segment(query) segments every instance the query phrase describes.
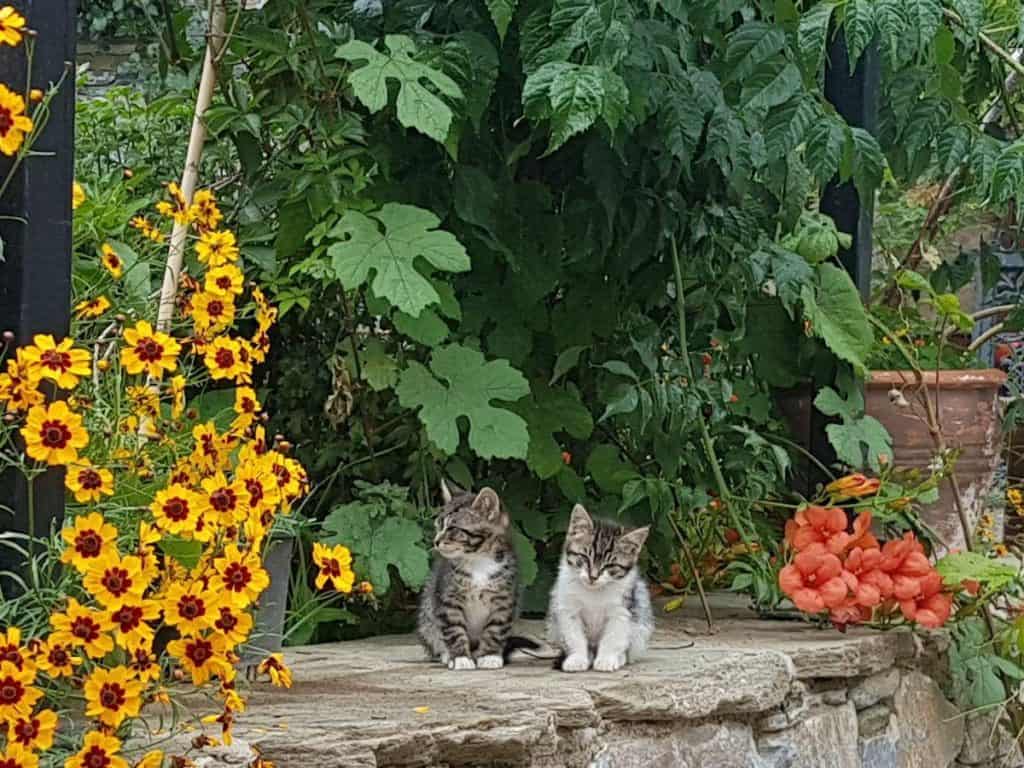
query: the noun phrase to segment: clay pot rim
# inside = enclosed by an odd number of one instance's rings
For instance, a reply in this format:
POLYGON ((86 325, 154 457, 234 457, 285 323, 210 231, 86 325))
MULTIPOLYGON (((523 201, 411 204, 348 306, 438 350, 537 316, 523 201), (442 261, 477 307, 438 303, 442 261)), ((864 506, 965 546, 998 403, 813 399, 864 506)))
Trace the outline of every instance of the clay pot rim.
MULTIPOLYGON (((934 385, 938 378, 938 383, 943 389, 964 390, 998 388, 1006 382, 1007 374, 999 369, 987 368, 983 369, 944 369, 937 372, 932 370, 922 372, 925 384, 934 385)), ((870 389, 915 386, 917 381, 914 372, 910 370, 871 370, 866 385, 870 389)))

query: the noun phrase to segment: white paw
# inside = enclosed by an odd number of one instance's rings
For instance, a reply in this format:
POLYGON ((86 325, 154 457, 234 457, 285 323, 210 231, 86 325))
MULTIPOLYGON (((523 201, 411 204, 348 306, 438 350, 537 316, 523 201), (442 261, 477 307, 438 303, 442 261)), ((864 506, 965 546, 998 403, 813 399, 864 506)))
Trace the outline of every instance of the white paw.
POLYGON ((476 665, 478 669, 501 669, 504 665, 504 661, 501 655, 484 655, 476 659, 476 665))
POLYGON ((451 659, 450 655, 447 651, 443 651, 440 655, 440 662, 447 667, 451 659))
POLYGON ((587 671, 590 667, 590 661, 587 655, 581 654, 571 654, 565 658, 562 664, 562 671, 569 672, 576 672, 587 671))
POLYGON ((473 659, 469 657, 456 657, 448 661, 448 670, 468 670, 475 669, 476 665, 473 659))
POLYGON ((627 656, 623 653, 618 654, 598 655, 594 663, 593 667, 596 671, 607 672, 612 672, 621 669, 625 664, 627 656))

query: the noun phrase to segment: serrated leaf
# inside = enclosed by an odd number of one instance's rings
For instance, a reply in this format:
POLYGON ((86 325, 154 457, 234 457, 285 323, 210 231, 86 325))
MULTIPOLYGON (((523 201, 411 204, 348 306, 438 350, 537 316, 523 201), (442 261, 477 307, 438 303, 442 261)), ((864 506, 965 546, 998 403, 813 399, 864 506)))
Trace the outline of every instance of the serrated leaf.
POLYGON ((807 133, 805 149, 805 159, 808 167, 820 185, 829 181, 838 173, 846 137, 846 127, 842 121, 832 116, 812 124, 807 133))
POLYGON ((765 149, 770 157, 785 157, 803 141, 808 130, 819 116, 814 100, 799 94, 775 109, 768 115, 765 125, 765 149))
POLYGON ((870 467, 875 473, 880 471, 882 462, 879 457, 885 455, 887 461, 892 459, 892 440, 884 427, 876 418, 862 414, 864 400, 859 397, 844 399, 832 388, 825 386, 814 400, 815 407, 827 416, 839 416, 842 420, 841 424, 827 424, 826 433, 840 461, 854 468, 870 467))
POLYGON ((963 125, 954 125, 949 127, 939 135, 936 144, 936 152, 941 171, 947 174, 960 167, 968 158, 970 154, 972 137, 969 129, 963 125))
POLYGON ((437 63, 451 73, 464 94, 465 112, 475 129, 479 132, 481 120, 491 100, 499 70, 498 53, 490 40, 483 35, 472 31, 462 31, 452 36, 447 40, 435 59, 437 63))
POLYGON ((491 401, 516 402, 530 392, 526 379, 505 360, 487 361, 479 351, 459 345, 450 345, 436 349, 432 354, 429 369, 413 361, 402 374, 396 392, 403 407, 419 409, 419 418, 432 442, 449 455, 456 453, 460 437, 458 419, 465 417, 469 423, 469 447, 481 458, 527 458, 529 438, 525 421, 515 413, 493 405, 491 401))
POLYGON ((878 0, 875 9, 875 19, 881 40, 884 44, 886 52, 890 61, 899 61, 903 58, 900 47, 904 42, 904 38, 908 25, 908 20, 903 0, 878 0))
POLYGON ((499 36, 499 40, 503 43, 509 25, 514 15, 519 0, 486 0, 487 7, 499 36))
POLYGON ((340 241, 327 248, 335 274, 345 288, 352 289, 370 282, 375 294, 413 317, 417 317, 425 307, 439 302, 441 298, 433 285, 415 266, 416 260, 421 258, 437 269, 449 272, 464 272, 470 269, 470 260, 464 248, 451 233, 435 229, 441 221, 430 211, 407 205, 389 203, 370 215, 348 210, 329 234, 340 241))
POLYGON ((540 382, 533 382, 531 397, 521 400, 509 408, 524 418, 528 427, 530 443, 526 459, 529 467, 540 479, 548 479, 563 470, 562 447, 555 436, 561 432, 580 440, 589 438, 594 427, 592 416, 576 394, 566 389, 553 389, 540 382))
POLYGON ((1018 570, 1013 566, 974 552, 961 552, 946 555, 936 563, 936 568, 948 587, 958 588, 963 581, 976 581, 984 585, 987 591, 999 590, 1016 579, 1018 570))
POLYGON ((804 287, 810 284, 814 276, 814 271, 804 258, 797 254, 780 246, 773 245, 768 252, 777 295, 791 316, 793 308, 801 296, 804 287))
POLYGON ((816 291, 809 285, 805 285, 801 293, 804 306, 804 316, 815 336, 821 339, 836 356, 852 365, 860 375, 867 375, 865 360, 874 343, 874 337, 859 292, 846 271, 831 264, 822 264, 817 267, 819 279, 819 285, 816 291))
POLYGON ((391 581, 388 566, 392 565, 397 569, 404 583, 414 590, 422 587, 429 572, 429 559, 427 551, 423 544, 423 531, 415 521, 394 517, 388 517, 373 534, 370 556, 365 564, 369 569, 369 579, 377 590, 384 594, 390 589, 391 581))
POLYGON ((798 47, 803 64, 816 78, 823 74, 823 65, 831 16, 835 8, 835 2, 822 2, 814 5, 800 15, 798 30, 798 47))
POLYGON ((724 82, 744 82, 757 71, 762 70, 762 65, 784 49, 786 41, 784 31, 780 26, 760 21, 748 21, 741 26, 729 37, 726 52, 726 66, 728 74, 724 82))
POLYGON ((858 61, 874 35, 875 29, 874 6, 872 0, 847 0, 843 25, 849 56, 849 70, 852 75, 858 61))
POLYGON ((799 70, 796 65, 780 56, 761 66, 751 75, 743 81, 743 89, 741 98, 745 104, 746 108, 755 110, 777 106, 789 100, 801 87, 801 78, 799 70))
POLYGON ((862 201, 870 200, 881 183, 884 169, 884 158, 877 140, 868 131, 854 126, 851 130, 852 142, 852 160, 853 166, 852 177, 859 196, 862 201))
POLYGON ((343 544, 356 556, 368 557, 371 553, 371 548, 374 526, 373 519, 385 510, 379 503, 370 503, 362 501, 353 501, 333 508, 322 523, 322 529, 330 534, 321 539, 329 545, 343 544))
POLYGON ((352 62, 367 62, 349 73, 348 80, 357 99, 372 113, 379 112, 388 103, 388 80, 399 82, 396 104, 399 122, 405 127, 416 129, 442 144, 447 139, 452 120, 452 111, 444 101, 423 85, 424 81, 431 84, 441 94, 453 99, 462 99, 462 91, 454 81, 442 72, 415 60, 416 47, 411 38, 401 35, 386 35, 384 41, 389 53, 381 53, 365 42, 353 40, 338 47, 335 52, 336 57, 352 62))
POLYGON ((928 49, 936 32, 941 25, 942 13, 942 7, 939 0, 906 0, 904 7, 908 18, 909 28, 915 33, 916 45, 915 54, 919 55, 928 49))

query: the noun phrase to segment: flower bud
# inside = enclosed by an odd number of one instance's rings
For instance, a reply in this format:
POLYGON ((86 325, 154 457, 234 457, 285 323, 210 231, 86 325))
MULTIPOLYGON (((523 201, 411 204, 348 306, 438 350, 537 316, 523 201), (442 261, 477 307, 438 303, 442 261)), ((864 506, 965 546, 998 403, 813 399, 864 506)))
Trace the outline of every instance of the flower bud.
POLYGON ((37 103, 42 101, 44 95, 42 90, 35 88, 30 91, 29 95, 30 101, 37 103))

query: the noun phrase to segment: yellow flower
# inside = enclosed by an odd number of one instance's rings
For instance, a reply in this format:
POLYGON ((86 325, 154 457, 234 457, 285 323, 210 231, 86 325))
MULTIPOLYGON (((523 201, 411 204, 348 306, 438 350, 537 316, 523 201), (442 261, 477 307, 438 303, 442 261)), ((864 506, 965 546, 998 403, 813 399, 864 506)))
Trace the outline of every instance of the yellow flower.
POLYGON ((216 203, 215 195, 209 190, 200 190, 195 193, 189 214, 199 230, 204 231, 214 230, 219 224, 223 216, 216 203))
POLYGON ((192 318, 197 332, 202 335, 217 333, 229 327, 234 320, 235 308, 231 294, 216 294, 204 292, 199 292, 192 296, 187 314, 192 318))
POLYGON ((36 387, 36 382, 29 373, 28 364, 24 357, 23 349, 18 349, 15 357, 7 360, 7 371, 0 374, 0 402, 6 402, 8 410, 16 412, 28 410, 31 406, 43 403, 45 399, 44 395, 36 387))
POLYGON ((305 471, 297 461, 284 456, 276 451, 271 451, 267 454, 272 462, 272 472, 275 476, 282 499, 285 512, 289 511, 291 503, 298 499, 304 492, 307 481, 305 471))
POLYGON ((120 257, 108 243, 103 243, 101 247, 101 262, 115 280, 120 279, 123 274, 124 264, 120 257))
POLYGON ((119 604, 109 612, 109 618, 115 627, 116 641, 119 646, 126 649, 132 649, 141 644, 153 642, 154 631, 149 622, 156 622, 160 616, 159 605, 150 600, 132 599, 119 604))
POLYGON ((256 514, 271 513, 281 501, 280 493, 277 483, 277 478, 272 469, 273 465, 271 460, 267 457, 262 457, 255 460, 244 461, 239 466, 236 473, 236 479, 243 485, 247 494, 245 501, 251 513, 256 514))
POLYGON ((135 768, 161 768, 164 760, 164 753, 160 750, 154 750, 147 753, 135 764, 135 768))
POLYGON ((253 619, 251 614, 232 605, 222 605, 219 609, 219 615, 214 626, 225 638, 228 648, 233 648, 245 642, 251 633, 253 625, 253 619))
POLYGON ((22 348, 23 360, 27 365, 29 375, 34 378, 52 380, 60 389, 72 389, 77 386, 81 377, 88 377, 91 372, 90 366, 91 358, 87 350, 73 348, 73 340, 65 337, 58 344, 50 334, 40 334, 33 337, 33 345, 22 348))
POLYGON ((88 319, 92 319, 100 317, 111 307, 111 302, 103 295, 90 299, 84 300, 75 305, 75 313, 79 318, 88 319))
POLYGON ((329 547, 319 542, 314 542, 313 549, 313 558, 320 570, 315 580, 316 589, 323 589, 329 580, 334 590, 347 594, 351 592, 355 578, 351 565, 352 560, 350 550, 342 545, 329 547))
POLYGON ((142 641, 128 647, 129 655, 129 667, 137 679, 144 683, 152 682, 158 680, 161 675, 161 670, 152 651, 151 640, 142 641))
POLYGON ((101 668, 95 669, 85 682, 83 689, 86 702, 86 715, 99 720, 102 724, 114 729, 118 728, 126 718, 138 716, 142 702, 141 696, 143 684, 133 679, 129 669, 122 665, 109 670, 101 668))
POLYGON ((211 474, 230 465, 230 454, 232 445, 228 435, 219 435, 214 422, 207 422, 193 428, 192 434, 195 441, 195 447, 190 458, 193 468, 204 474, 211 474))
POLYGON ((0 752, 0 768, 38 768, 39 763, 38 758, 33 752, 17 742, 10 742, 4 751, 0 752))
POLYGON ((82 425, 82 417, 70 411, 65 401, 58 400, 48 405, 37 405, 30 408, 25 424, 20 430, 29 457, 51 465, 58 465, 74 463, 78 460, 78 449, 84 448, 89 442, 88 434, 82 425))
POLYGON ((110 470, 103 468, 97 468, 87 459, 80 458, 76 463, 68 467, 65 482, 66 488, 73 493, 75 500, 80 503, 99 502, 104 495, 109 496, 114 494, 113 475, 110 470))
MULTIPOLYGON (((26 134, 33 130, 33 120, 25 114, 25 103, 22 96, 8 89, 4 84, 0 83, 0 152, 8 156, 14 156, 22 146, 26 134)), ((3 36, 0 32, 0 41, 3 41, 3 36)))
POLYGON ((266 658, 258 665, 258 674, 266 674, 270 677, 272 684, 279 687, 290 688, 292 685, 292 673, 284 663, 282 654, 275 653, 266 658))
POLYGON ((170 390, 172 399, 171 410, 171 418, 176 420, 180 418, 184 411, 186 402, 185 397, 187 382, 184 376, 176 375, 170 380, 170 390))
POLYGON ((243 432, 253 423, 262 406, 257 399, 256 393, 249 385, 236 387, 234 409, 237 415, 231 425, 232 431, 243 432))
POLYGON ((222 336, 217 338, 207 347, 204 360, 212 378, 216 380, 225 379, 234 379, 238 381, 251 380, 251 367, 243 362, 241 346, 237 340, 222 336))
POLYGON ((171 182, 167 185, 167 191, 171 201, 161 201, 156 204, 156 208, 159 213, 166 217, 173 218, 176 223, 180 225, 185 225, 189 223, 190 217, 190 212, 189 207, 180 188, 177 183, 171 182))
POLYGON ((55 642, 52 638, 42 644, 37 651, 35 659, 40 670, 51 678, 69 677, 73 675, 76 667, 82 663, 82 658, 74 654, 72 645, 55 642))
POLYGON ((159 412, 159 396, 157 391, 151 387, 147 386, 127 386, 126 393, 131 404, 133 412, 140 417, 156 418, 159 412))
POLYGON ((246 701, 239 695, 233 682, 224 682, 218 695, 223 697, 225 710, 233 712, 244 712, 246 708, 246 701))
POLYGON ((75 755, 67 759, 64 764, 64 768, 128 768, 128 763, 117 754, 121 748, 121 741, 100 731, 93 731, 85 734, 83 748, 75 755))
POLYGON ((127 601, 135 602, 140 601, 149 583, 142 574, 142 565, 138 556, 130 555, 122 558, 115 552, 109 552, 93 561, 86 572, 83 581, 83 586, 99 603, 108 608, 112 608, 127 601))
POLYGON ((182 583, 170 583, 162 602, 164 620, 167 625, 176 627, 182 635, 193 636, 213 627, 219 615, 219 607, 222 602, 221 597, 215 590, 206 588, 200 582, 182 583))
POLYGON ((72 185, 72 207, 74 211, 81 206, 86 200, 86 194, 82 185, 75 180, 72 185))
MULTIPOLYGON (((54 710, 44 709, 36 713, 11 721, 8 725, 7 737, 9 746, 17 746, 28 751, 45 751, 51 748, 58 718, 54 710)), ((3 759, 0 759, 0 766, 4 765, 3 759)))
POLYGON ((219 267, 237 260, 239 255, 239 250, 237 246, 235 235, 229 231, 202 232, 199 242, 196 246, 197 256, 200 262, 211 268, 219 267))
POLYGON ((26 649, 22 647, 21 641, 22 637, 19 627, 10 626, 5 632, 0 632, 0 662, 9 662, 20 670, 35 671, 35 666, 26 649))
POLYGON ((83 574, 97 560, 109 554, 117 555, 116 544, 118 530, 112 525, 105 522, 101 514, 95 513, 76 517, 72 525, 63 529, 61 534, 67 546, 61 557, 62 563, 70 563, 83 574))
POLYGON ((15 665, 7 661, 0 661, 0 723, 28 716, 31 712, 35 704, 42 696, 42 691, 32 686, 35 680, 35 671, 26 668, 19 670, 15 665))
POLYGON ((152 378, 161 379, 165 371, 169 372, 174 371, 177 366, 177 357, 181 349, 180 344, 170 336, 160 331, 155 331, 147 321, 139 321, 134 328, 125 330, 124 337, 127 346, 122 349, 121 354, 122 363, 129 374, 148 373, 152 378))
POLYGON ((167 647, 168 653, 177 660, 189 673, 195 686, 203 686, 213 675, 223 680, 229 680, 234 678, 234 669, 227 657, 227 645, 224 638, 216 632, 204 638, 200 637, 184 638, 170 642, 167 647))
POLYGON ((259 556, 250 551, 242 552, 233 542, 225 547, 223 556, 213 562, 218 576, 212 580, 212 586, 224 596, 224 602, 232 604, 237 608, 243 609, 255 602, 270 583, 269 576, 262 566, 259 556))
POLYGON ((246 494, 244 486, 239 481, 229 482, 221 471, 217 471, 211 476, 201 481, 201 487, 205 493, 204 502, 204 512, 208 510, 213 513, 218 523, 224 526, 228 526, 243 522, 248 514, 248 508, 246 502, 246 494))
POLYGON ((196 518, 199 514, 200 510, 199 500, 195 492, 185 486, 175 483, 157 492, 153 501, 150 506, 157 527, 168 533, 178 535, 187 535, 194 529, 196 518))
POLYGON ((113 650, 114 644, 109 634, 113 626, 106 614, 83 607, 75 598, 70 598, 66 613, 51 613, 50 622, 55 631, 50 636, 50 642, 83 649, 90 658, 100 659, 113 650))
POLYGON ((226 264, 210 269, 206 274, 204 284, 204 290, 211 294, 226 297, 241 295, 244 289, 244 276, 241 270, 234 264, 226 264))
POLYGON ((17 46, 22 40, 22 35, 26 25, 26 19, 11 6, 5 6, 0 9, 0 45, 4 44, 12 46, 17 46))
POLYGON ((165 235, 160 229, 141 216, 135 216, 130 221, 130 226, 139 231, 141 235, 158 244, 165 242, 165 235))

